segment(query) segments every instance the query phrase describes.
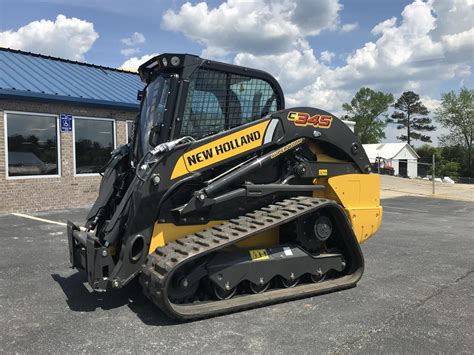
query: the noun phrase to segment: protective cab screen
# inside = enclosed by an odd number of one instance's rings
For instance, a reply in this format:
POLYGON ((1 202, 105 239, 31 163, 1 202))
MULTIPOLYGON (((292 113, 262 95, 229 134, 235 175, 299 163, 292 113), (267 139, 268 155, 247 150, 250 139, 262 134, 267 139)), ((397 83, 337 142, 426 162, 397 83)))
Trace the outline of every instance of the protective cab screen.
POLYGON ((198 139, 208 135, 232 128, 260 118, 269 113, 277 110, 277 94, 269 83, 263 80, 240 75, 200 68, 192 74, 186 103, 181 131, 181 136, 191 136, 198 139))

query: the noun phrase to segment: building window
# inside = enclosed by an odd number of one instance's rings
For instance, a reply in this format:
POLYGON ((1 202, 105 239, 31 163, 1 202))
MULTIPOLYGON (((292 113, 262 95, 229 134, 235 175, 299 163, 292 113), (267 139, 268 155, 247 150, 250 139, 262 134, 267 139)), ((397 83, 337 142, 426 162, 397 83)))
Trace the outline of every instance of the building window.
POLYGON ((59 138, 58 125, 58 117, 54 115, 12 112, 5 112, 5 128, 7 145, 6 146, 6 158, 8 166, 7 173, 7 177, 26 177, 49 176, 60 176, 58 136, 59 138))
POLYGON ((74 117, 74 130, 75 152, 75 174, 95 174, 101 172, 101 168, 107 163, 111 156, 110 154, 115 147, 115 122, 111 119, 103 119, 79 117, 74 117))
POLYGON ((134 122, 132 121, 126 121, 126 127, 127 143, 131 143, 132 139, 133 139, 134 129, 134 122))

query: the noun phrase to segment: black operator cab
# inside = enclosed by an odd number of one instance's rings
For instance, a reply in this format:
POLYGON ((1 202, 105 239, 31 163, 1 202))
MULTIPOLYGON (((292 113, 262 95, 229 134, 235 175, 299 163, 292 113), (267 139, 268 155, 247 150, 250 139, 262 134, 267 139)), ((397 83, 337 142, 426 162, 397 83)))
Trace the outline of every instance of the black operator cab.
POLYGON ((138 93, 141 98, 141 110, 135 125, 134 146, 134 161, 140 160, 147 152, 158 144, 182 137, 189 136, 198 139, 259 119, 269 113, 284 109, 284 97, 280 86, 274 77, 262 71, 203 59, 197 56, 185 54, 162 54, 151 59, 140 66, 139 71, 140 77, 147 85, 143 92, 138 93))

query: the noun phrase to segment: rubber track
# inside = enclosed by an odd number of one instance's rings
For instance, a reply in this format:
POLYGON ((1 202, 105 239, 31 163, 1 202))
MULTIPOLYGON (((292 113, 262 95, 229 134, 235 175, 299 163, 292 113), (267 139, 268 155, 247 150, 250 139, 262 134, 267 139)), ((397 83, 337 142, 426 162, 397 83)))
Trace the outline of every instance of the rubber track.
MULTIPOLYGON (((276 300, 272 300, 271 291, 266 293, 238 297, 224 301, 208 301, 201 303, 190 303, 186 305, 175 305, 168 300, 166 288, 174 272, 181 266, 194 259, 244 240, 264 231, 289 222, 297 218, 321 208, 326 205, 337 205, 334 201, 310 197, 294 197, 257 210, 208 229, 186 236, 157 249, 147 257, 147 261, 142 270, 140 280, 144 293, 154 304, 171 317, 181 319, 189 319, 206 317, 231 312, 275 302, 282 301, 281 297, 276 300), (247 297, 252 301, 246 302, 247 297), (256 296, 262 299, 255 300, 256 296)), ((299 287, 284 290, 298 294, 299 287)), ((293 294, 289 299, 298 297, 293 294)), ((346 288, 351 285, 342 285, 346 288)), ((338 288, 343 288, 340 284, 338 288)))

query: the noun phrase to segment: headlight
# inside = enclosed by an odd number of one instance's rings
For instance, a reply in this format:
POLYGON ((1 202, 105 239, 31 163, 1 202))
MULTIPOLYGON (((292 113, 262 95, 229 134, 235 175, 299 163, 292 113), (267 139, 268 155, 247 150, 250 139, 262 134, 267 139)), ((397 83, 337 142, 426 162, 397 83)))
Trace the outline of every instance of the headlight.
POLYGON ((180 63, 180 58, 176 56, 173 56, 171 59, 171 64, 174 66, 178 66, 180 63))

